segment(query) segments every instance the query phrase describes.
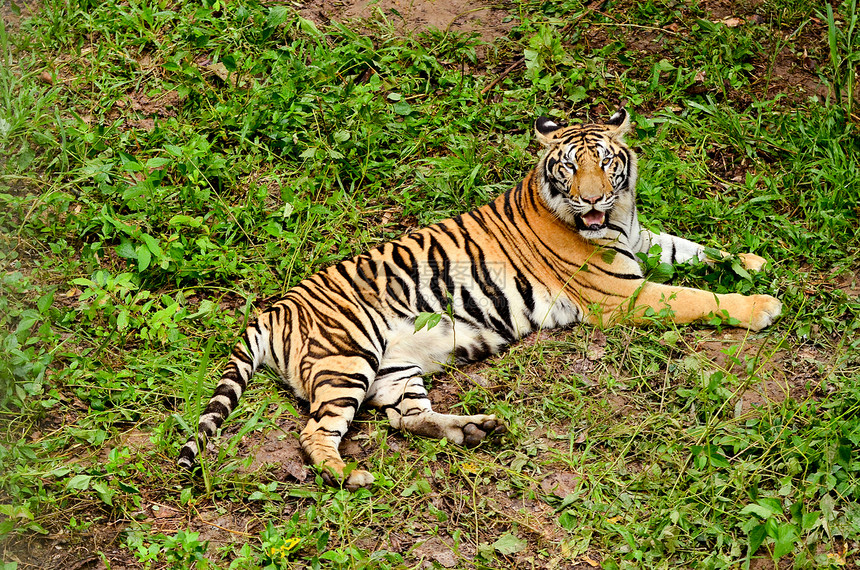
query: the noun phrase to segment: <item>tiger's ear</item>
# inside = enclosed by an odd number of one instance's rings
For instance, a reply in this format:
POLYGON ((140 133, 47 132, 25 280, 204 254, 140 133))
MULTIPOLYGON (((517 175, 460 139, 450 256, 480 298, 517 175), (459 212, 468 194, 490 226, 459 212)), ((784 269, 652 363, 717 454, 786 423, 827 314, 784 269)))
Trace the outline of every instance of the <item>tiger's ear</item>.
POLYGON ((620 140, 623 140, 624 135, 628 133, 631 129, 630 114, 624 109, 619 109, 609 119, 606 124, 614 132, 612 138, 620 140))
POLYGON ((561 129, 564 125, 558 123, 546 117, 540 116, 535 122, 536 139, 543 145, 548 146, 557 142, 553 134, 557 130, 561 129))

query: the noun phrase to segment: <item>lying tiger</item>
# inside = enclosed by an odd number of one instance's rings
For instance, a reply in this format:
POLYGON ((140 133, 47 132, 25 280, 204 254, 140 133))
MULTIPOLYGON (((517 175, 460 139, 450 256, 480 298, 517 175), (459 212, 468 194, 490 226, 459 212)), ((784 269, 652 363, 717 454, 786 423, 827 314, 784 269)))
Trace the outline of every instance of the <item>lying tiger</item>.
MULTIPOLYGON (((473 446, 489 435, 507 429, 494 415, 460 416, 433 412, 422 377, 441 369, 442 363, 474 361, 495 353, 537 329, 561 327, 582 321, 605 326, 624 320, 637 323, 666 308, 675 323, 689 323, 718 314, 754 331, 769 326, 781 312, 781 303, 770 295, 715 294, 698 289, 646 282, 636 254, 661 245, 663 262, 705 260, 704 246, 682 238, 640 229, 635 203, 637 157, 623 140, 631 125, 627 111, 620 110, 605 124, 563 126, 542 116, 535 122, 536 137, 548 150, 534 169, 514 188, 483 207, 407 235, 328 268, 300 282, 248 326, 199 421, 198 432, 181 449, 179 464, 190 469, 200 449, 231 413, 259 365, 264 364, 277 371, 285 383, 310 404, 310 417, 300 436, 301 445, 328 483, 353 489, 370 486, 375 479, 369 471, 347 468, 337 449, 359 406, 365 404, 384 410, 392 426, 426 437, 446 438, 454 444, 473 446), (437 326, 416 331, 416 319, 422 312, 443 314, 437 326)), ((740 256, 746 269, 759 270, 766 261, 752 253, 740 256)))

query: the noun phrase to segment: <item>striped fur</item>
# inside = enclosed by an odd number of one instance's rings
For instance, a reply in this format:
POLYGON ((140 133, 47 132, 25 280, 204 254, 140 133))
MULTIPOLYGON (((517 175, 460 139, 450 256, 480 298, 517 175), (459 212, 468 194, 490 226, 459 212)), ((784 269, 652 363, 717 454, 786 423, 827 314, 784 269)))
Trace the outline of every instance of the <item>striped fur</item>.
MULTIPOLYGON (((548 151, 519 185, 481 208, 421 230, 330 267, 299 283, 248 326, 199 422, 198 433, 181 450, 179 465, 191 468, 200 448, 232 411, 261 363, 277 371, 298 396, 310 402, 310 418, 299 439, 311 462, 323 466, 328 482, 353 489, 372 484, 373 475, 357 468, 346 474, 337 448, 359 406, 365 404, 384 410, 392 426, 428 437, 445 438, 458 445, 477 445, 487 435, 504 431, 504 425, 493 415, 457 416, 432 411, 422 376, 441 369, 441 363, 474 361, 495 353, 532 331, 584 322, 607 325, 623 320, 642 322, 647 310, 669 308, 675 322, 689 323, 718 312, 737 319, 742 326, 757 330, 770 324, 781 312, 779 300, 769 296, 716 295, 699 290, 645 282, 635 254, 659 243, 666 261, 703 259, 703 246, 668 234, 656 234, 640 229, 635 204, 636 156, 622 139, 631 126, 626 111, 619 111, 604 125, 561 126, 545 118, 538 119, 535 132, 548 151), (422 312, 446 313, 437 327, 415 332, 415 318, 422 312)), ((765 261, 749 253, 744 264, 757 270, 765 261)))

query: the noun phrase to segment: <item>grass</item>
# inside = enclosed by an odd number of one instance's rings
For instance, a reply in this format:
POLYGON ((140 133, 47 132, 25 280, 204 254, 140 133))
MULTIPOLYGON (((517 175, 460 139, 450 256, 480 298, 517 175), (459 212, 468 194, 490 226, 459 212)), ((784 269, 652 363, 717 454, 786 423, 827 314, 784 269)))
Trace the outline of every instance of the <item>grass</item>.
POLYGON ((424 558, 438 567, 495 568, 843 567, 857 564, 860 547, 860 319, 858 247, 860 160, 856 91, 856 5, 773 0, 737 8, 735 23, 708 3, 614 2, 598 8, 579 2, 510 2, 511 27, 490 45, 455 29, 405 34, 380 15, 360 24, 315 23, 282 6, 213 2, 47 0, 32 13, 9 6, 0 33, 0 556, 4 569, 99 561, 111 568, 416 568, 424 558), (752 251, 771 260, 767 272, 750 276, 732 264, 673 268, 673 281, 719 291, 772 293, 784 301, 784 317, 761 335, 717 327, 575 328, 528 340, 486 363, 428 378, 440 409, 499 414, 510 433, 473 451, 396 432, 375 412, 360 413, 345 452, 377 477, 374 489, 353 494, 325 487, 297 452, 297 432, 307 411, 264 372, 253 384, 209 459, 207 480, 187 478, 174 460, 241 327, 257 307, 320 268, 414 229, 476 207, 512 186, 536 160, 531 123, 538 114, 578 120, 602 120, 623 103, 636 118, 634 145, 641 155, 640 210, 644 224, 734 252, 752 251), (276 458, 274 466, 252 464, 256 456, 276 458))

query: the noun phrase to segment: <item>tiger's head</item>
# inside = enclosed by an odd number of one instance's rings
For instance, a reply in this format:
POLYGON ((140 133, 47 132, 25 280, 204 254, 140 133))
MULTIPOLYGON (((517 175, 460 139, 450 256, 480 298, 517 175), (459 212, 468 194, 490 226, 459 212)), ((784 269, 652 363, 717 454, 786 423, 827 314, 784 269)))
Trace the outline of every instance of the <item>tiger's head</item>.
POLYGON ((591 240, 611 237, 610 232, 625 232, 635 215, 635 188, 637 173, 636 154, 624 143, 624 135, 631 129, 629 114, 624 110, 619 110, 604 124, 597 124, 564 126, 544 117, 538 118, 535 125, 537 140, 549 149, 538 165, 538 173, 541 177, 540 190, 547 207, 559 218, 573 227, 586 239, 591 240))

